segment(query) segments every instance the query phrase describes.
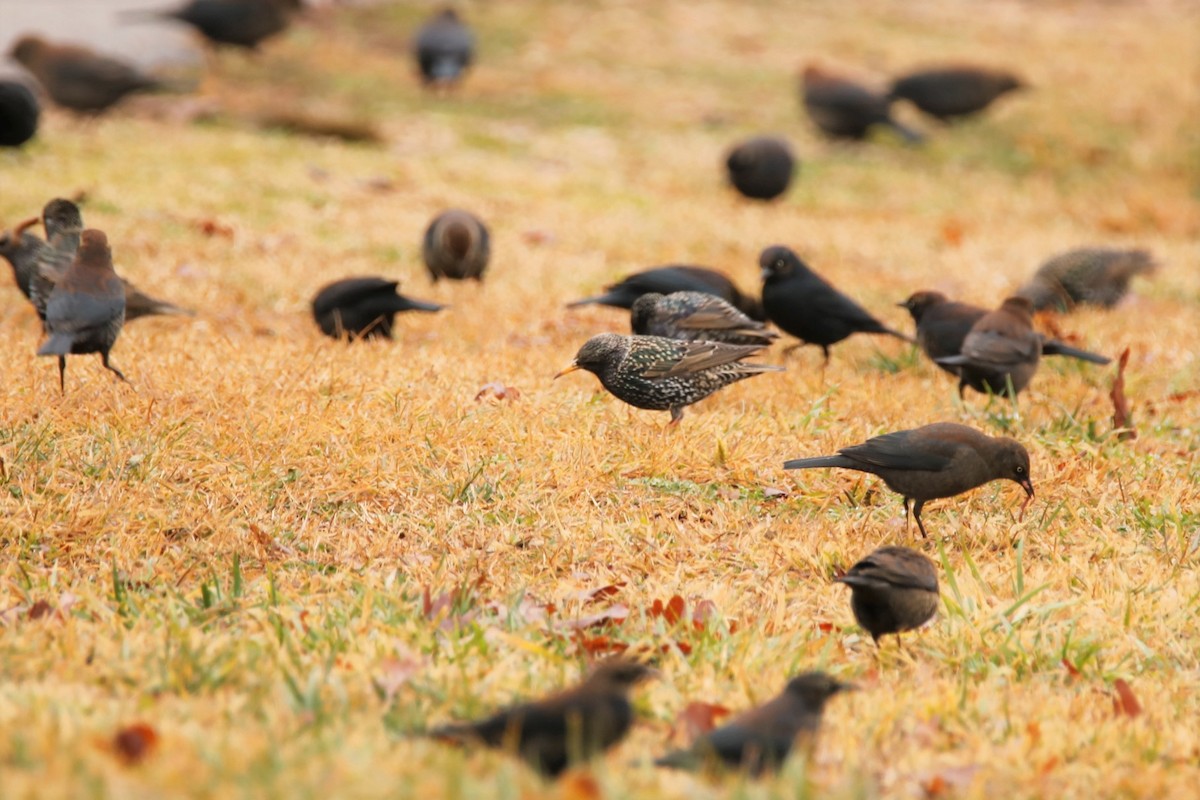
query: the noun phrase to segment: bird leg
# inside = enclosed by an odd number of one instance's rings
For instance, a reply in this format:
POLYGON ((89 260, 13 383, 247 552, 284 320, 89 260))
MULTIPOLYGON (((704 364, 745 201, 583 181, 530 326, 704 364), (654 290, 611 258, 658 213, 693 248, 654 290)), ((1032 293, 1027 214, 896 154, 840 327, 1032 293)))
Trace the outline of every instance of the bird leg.
POLYGON ((66 361, 65 356, 60 355, 58 358, 58 365, 60 376, 60 393, 65 395, 65 371, 66 361))
MULTIPOLYGON (((120 370, 110 364, 109 362, 107 353, 101 352, 102 365, 108 370, 116 374, 119 379, 126 383, 130 383, 120 370)), ((60 362, 63 360, 60 356, 60 362)))
POLYGON ((668 427, 676 426, 681 420, 684 413, 682 407, 671 407, 670 409, 671 416, 671 420, 668 424, 668 427))
POLYGON ((914 503, 913 510, 913 515, 917 523, 923 539, 927 539, 928 537, 921 518, 921 512, 923 508, 924 502, 923 500, 918 500, 914 503))

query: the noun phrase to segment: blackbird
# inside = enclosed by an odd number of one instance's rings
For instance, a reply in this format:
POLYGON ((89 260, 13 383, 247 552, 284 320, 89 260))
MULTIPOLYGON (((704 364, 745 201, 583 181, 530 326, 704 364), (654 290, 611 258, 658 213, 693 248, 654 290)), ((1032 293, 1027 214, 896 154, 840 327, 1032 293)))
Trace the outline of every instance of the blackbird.
MULTIPOLYGON (((941 359, 961 354, 963 342, 974 324, 988 313, 986 309, 960 302, 950 301, 944 294, 933 291, 923 291, 914 294, 898 306, 908 309, 916 325, 917 341, 923 352, 940 368, 958 378, 963 370, 960 366, 938 362, 941 359)), ((1057 340, 1039 334, 1041 341, 1041 356, 1067 356, 1097 364, 1107 364, 1112 360, 1101 355, 1075 348, 1057 340)))
POLYGON ((0 80, 0 147, 20 147, 35 136, 37 132, 40 114, 40 106, 36 98, 29 88, 20 82, 9 80, 0 80))
POLYGON ((923 112, 942 121, 948 121, 973 115, 983 111, 1002 95, 1026 86, 1019 78, 1010 72, 967 65, 949 65, 910 72, 896 79, 891 88, 891 97, 910 101, 923 112))
POLYGON ((739 143, 728 154, 725 162, 730 182, 737 191, 747 198, 766 201, 773 200, 785 193, 792 179, 796 163, 790 147, 786 141, 772 137, 755 137, 739 143))
POLYGON ((26 230, 40 221, 35 217, 20 223, 13 230, 0 233, 0 255, 10 263, 16 284, 26 298, 31 298, 31 286, 37 267, 38 253, 45 245, 43 240, 26 230))
POLYGON ((1140 274, 1153 272, 1158 266, 1148 251, 1139 249, 1125 250, 1106 248, 1080 248, 1061 254, 1046 261, 1029 281, 1015 293, 1032 301, 1035 311, 1050 308, 1065 312, 1079 305, 1092 305, 1108 308, 1115 306, 1127 293, 1131 279, 1140 274))
POLYGON ((442 277, 457 280, 473 279, 481 282, 490 257, 490 236, 487 228, 479 218, 469 212, 457 209, 451 209, 441 213, 432 220, 426 231, 423 243, 423 257, 428 272, 435 283, 442 277))
POLYGON ((126 63, 77 45, 51 43, 37 36, 27 35, 17 40, 10 53, 41 85, 56 104, 76 112, 94 114, 102 112, 132 93, 164 88, 160 82, 126 63))
POLYGON ((618 282, 607 286, 604 294, 575 301, 568 304, 568 308, 591 304, 597 304, 629 309, 641 294, 654 292, 666 295, 684 291, 702 292, 720 297, 728 302, 756 321, 766 321, 766 316, 761 304, 757 299, 745 294, 723 273, 709 268, 689 265, 669 265, 653 268, 630 275, 618 282))
POLYGON ((877 549, 851 567, 849 571, 833 580, 851 587, 851 609, 860 626, 869 632, 877 647, 881 636, 919 628, 934 616, 940 598, 936 569, 932 561, 920 552, 903 546, 885 546, 877 549))
POLYGON ((607 390, 619 399, 638 408, 671 412, 671 426, 680 422, 684 408, 735 382, 765 372, 783 371, 780 367, 742 362, 744 358, 763 349, 762 345, 735 345, 716 342, 687 342, 655 336, 623 336, 615 334, 601 334, 591 338, 581 347, 572 363, 556 375, 555 379, 576 370, 584 369, 596 375, 607 390))
POLYGON ((1021 485, 1027 496, 1021 508, 1021 513, 1035 494, 1029 473, 1029 454, 1021 444, 1010 438, 989 436, 958 423, 936 423, 914 429, 898 431, 874 437, 863 443, 840 449, 837 455, 790 460, 784 463, 784 469, 798 469, 840 467, 879 475, 888 487, 902 495, 907 517, 910 500, 914 501, 913 514, 923 537, 927 535, 920 515, 926 501, 954 496, 995 480, 1008 479, 1021 485))
POLYGON ((556 777, 574 763, 587 760, 606 751, 625 737, 633 723, 634 711, 628 696, 634 686, 658 674, 652 667, 629 659, 615 657, 600 661, 582 683, 546 698, 508 707, 481 721, 440 727, 429 732, 430 737, 462 743, 476 742, 495 748, 503 748, 515 753, 535 769, 549 777, 556 777))
POLYGON ((60 390, 65 393, 65 377, 66 355, 96 353, 100 355, 103 366, 127 382, 122 372, 109 363, 109 354, 123 326, 125 314, 125 296, 124 289, 113 268, 112 256, 105 233, 90 228, 82 232, 81 244, 72 263, 54 287, 46 307, 46 328, 49 338, 37 351, 40 356, 57 355, 60 375, 60 390))
POLYGON ((447 88, 457 83, 473 60, 474 50, 474 36, 471 30, 460 18, 454 9, 446 8, 433 16, 418 30, 415 41, 414 52, 424 86, 434 88, 447 88))
POLYGON ((806 343, 821 347, 826 364, 829 358, 829 347, 855 333, 871 333, 886 334, 912 343, 911 338, 884 325, 810 269, 792 250, 776 244, 763 250, 759 260, 763 278, 763 305, 769 319, 782 330, 806 343))
POLYGON ((179 8, 163 10, 142 10, 126 12, 122 17, 131 21, 162 20, 175 20, 191 26, 213 46, 228 46, 254 50, 262 42, 286 30, 292 13, 300 8, 300 0, 192 0, 179 8))
POLYGON ((398 281, 375 277, 361 277, 339 280, 321 288, 312 300, 312 313, 321 331, 330 337, 358 339, 379 338, 391 339, 395 313, 413 310, 431 312, 442 310, 443 306, 406 297, 397 292, 398 281))
POLYGON ((890 113, 890 99, 887 95, 873 91, 846 77, 831 72, 811 63, 805 68, 802 78, 803 106, 813 122, 823 133, 832 138, 861 140, 865 138, 871 128, 880 125, 891 128, 907 141, 914 143, 924 139, 920 134, 895 120, 890 113))
POLYGON ((959 369, 959 397, 968 386, 980 393, 1014 397, 1026 387, 1036 372, 1042 352, 1042 336, 1032 328, 1032 304, 1027 298, 1011 297, 1006 299, 998 309, 987 313, 974 323, 963 341, 960 354, 937 359, 938 364, 959 369))
POLYGON ((791 679, 782 693, 765 704, 738 714, 725 724, 697 739, 688 750, 675 751, 656 761, 656 765, 683 769, 712 768, 740 769, 754 777, 779 769, 797 742, 806 750, 811 750, 818 732, 825 705, 830 698, 840 692, 855 688, 820 672, 808 672, 791 679))
POLYGON ((767 346, 778 338, 778 334, 768 329, 764 323, 753 320, 722 298, 702 292, 676 292, 668 295, 653 293, 644 294, 635 301, 631 309, 631 326, 633 334, 658 336, 688 341, 711 341, 731 344, 767 346))

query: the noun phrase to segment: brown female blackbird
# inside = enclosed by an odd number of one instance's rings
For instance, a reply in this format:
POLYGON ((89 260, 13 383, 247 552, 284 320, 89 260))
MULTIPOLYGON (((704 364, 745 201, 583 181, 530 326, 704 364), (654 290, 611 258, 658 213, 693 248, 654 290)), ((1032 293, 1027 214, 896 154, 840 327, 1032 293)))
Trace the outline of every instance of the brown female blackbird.
POLYGON ((423 257, 428 273, 435 283, 442 277, 457 280, 473 279, 481 282, 490 257, 490 236, 487 228, 479 218, 469 212, 457 209, 451 209, 436 216, 427 228, 423 243, 423 257))
POLYGON ((920 552, 903 546, 885 546, 879 548, 852 566, 849 571, 833 580, 851 587, 851 607, 858 624, 870 634, 877 646, 881 636, 914 629, 923 625, 936 614, 939 597, 937 573, 933 562, 920 552))
POLYGON ((924 113, 943 121, 947 121, 967 117, 983 111, 1002 95, 1026 86, 1017 76, 1007 71, 967 65, 950 65, 913 71, 893 81, 891 92, 893 98, 908 100, 924 113))

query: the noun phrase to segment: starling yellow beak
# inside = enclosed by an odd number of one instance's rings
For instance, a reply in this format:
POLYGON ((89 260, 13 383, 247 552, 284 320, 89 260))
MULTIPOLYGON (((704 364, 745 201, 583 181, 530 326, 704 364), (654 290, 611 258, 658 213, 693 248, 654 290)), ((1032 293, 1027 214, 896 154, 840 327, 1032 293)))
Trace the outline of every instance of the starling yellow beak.
POLYGON ((574 360, 570 365, 557 373, 553 378, 556 379, 570 373, 581 369, 580 365, 574 360))

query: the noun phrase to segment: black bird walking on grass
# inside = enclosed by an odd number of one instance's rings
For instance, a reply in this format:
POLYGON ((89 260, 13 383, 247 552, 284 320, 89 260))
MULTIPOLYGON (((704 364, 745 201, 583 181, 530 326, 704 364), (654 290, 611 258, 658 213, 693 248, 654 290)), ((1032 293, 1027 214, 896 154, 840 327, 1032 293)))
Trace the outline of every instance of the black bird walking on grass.
POLYGON ((0 147, 20 147, 33 138, 37 131, 40 117, 40 106, 36 98, 27 86, 17 81, 7 80, 0 80, 0 147))
POLYGON ((778 334, 768 329, 764 323, 753 320, 722 298, 702 292, 676 292, 668 295, 653 293, 644 294, 635 301, 631 309, 631 329, 634 334, 656 336, 687 341, 711 341, 731 344, 768 346, 778 338, 778 334))
POLYGON ((910 143, 920 142, 923 136, 897 121, 891 116, 889 96, 869 89, 850 78, 830 71, 814 64, 808 64, 802 75, 802 97, 805 110, 818 129, 831 138, 863 140, 875 126, 882 126, 893 130, 910 143))
POLYGON ((908 100, 924 113, 944 122, 967 117, 980 113, 1003 95, 1024 87, 1025 83, 1017 76, 1009 71, 964 64, 958 64, 915 70, 898 78, 892 83, 891 94, 893 98, 908 100))
POLYGON ((1130 281, 1138 275, 1152 273, 1158 266, 1149 252, 1141 249, 1080 248, 1060 254, 1046 261, 1029 281, 1017 290, 1016 294, 1028 298, 1033 304, 1035 310, 1053 309, 1067 313, 1079 305, 1091 305, 1110 309, 1124 298, 1128 291, 1130 281))
POLYGON ((456 280, 474 279, 481 282, 490 258, 490 235, 486 226, 475 214, 459 209, 450 209, 437 215, 428 225, 423 242, 423 259, 430 277, 435 283, 441 278, 456 280))
POLYGON ((38 36, 26 35, 17 40, 9 55, 24 67, 38 82, 57 105, 79 113, 96 114, 105 111, 131 93, 160 90, 164 86, 157 80, 124 61, 102 55, 82 46, 52 43, 38 36))
POLYGON ((628 659, 616 657, 599 662, 585 679, 575 686, 543 699, 511 706, 481 721, 435 728, 427 734, 434 738, 465 744, 478 743, 494 748, 508 749, 546 776, 556 777, 573 764, 593 758, 620 742, 627 734, 634 720, 634 711, 628 695, 635 686, 657 674, 650 666, 628 659))
POLYGON ((913 514, 923 538, 927 536, 921 517, 923 506, 930 500, 955 496, 995 480, 1006 479, 1016 482, 1025 490, 1027 496, 1021 508, 1021 514, 1035 494, 1030 477, 1030 459, 1026 448, 1011 438, 990 436, 958 423, 935 423, 918 428, 885 434, 839 450, 837 455, 789 460, 783 464, 785 469, 844 468, 878 475, 892 491, 902 494, 907 518, 910 501, 914 501, 913 514))
POLYGON ((300 9, 300 0, 192 0, 183 6, 161 10, 140 10, 125 12, 122 16, 131 21, 162 20, 174 20, 190 25, 213 46, 228 46, 254 50, 264 41, 286 30, 292 14, 300 9))
POLYGON ((555 379, 582 368, 596 375, 611 394, 634 407, 671 413, 671 425, 677 424, 683 416, 684 408, 737 381, 766 372, 782 371, 780 367, 741 361, 764 348, 760 345, 735 345, 716 342, 688 342, 654 336, 623 336, 615 334, 601 334, 591 338, 583 345, 570 365, 555 375, 555 379))
POLYGON ((936 568, 931 560, 918 551, 903 546, 885 546, 877 549, 853 565, 845 574, 833 579, 852 588, 851 607, 858 624, 869 633, 877 646, 882 636, 919 628, 932 618, 936 612, 940 596, 936 568))
POLYGON ((730 183, 742 195, 750 199, 770 201, 777 198, 785 193, 791 182, 796 166, 795 158, 787 141, 774 137, 754 137, 738 144, 727 154, 725 163, 730 183))
POLYGON ((829 357, 829 347, 856 333, 886 334, 911 343, 911 338, 886 326, 814 272, 788 247, 777 245, 763 249, 759 261, 763 278, 763 306, 769 319, 782 330, 806 343, 820 346, 827 364, 829 357))
POLYGON ((474 58, 475 37, 472 31, 461 19, 454 9, 447 7, 429 19, 417 32, 414 44, 414 52, 424 86, 432 88, 448 88, 458 83, 474 58))
POLYGON ((123 326, 125 315, 125 294, 123 285, 113 269, 112 255, 105 234, 97 230, 85 230, 74 261, 54 287, 47 304, 45 323, 49 339, 38 349, 38 356, 57 356, 60 375, 60 389, 65 393, 66 355, 98 353, 105 368, 127 383, 122 372, 109 363, 109 354, 123 326))
POLYGON ((778 770, 795 747, 810 751, 815 743, 826 703, 834 695, 856 687, 837 681, 823 672, 808 672, 791 679, 782 693, 764 705, 742 712, 723 725, 697 739, 690 748, 673 752, 656 761, 656 765, 684 769, 726 769, 741 770, 753 777, 778 770))
POLYGON ((371 338, 391 338, 395 314, 408 311, 436 312, 444 308, 438 304, 412 299, 398 293, 398 281, 375 277, 360 277, 340 280, 324 286, 312 299, 312 313, 317 324, 323 333, 334 338, 366 339, 371 338))
POLYGON ((594 304, 629 309, 640 296, 647 293, 656 293, 667 295, 678 292, 700 292, 715 295, 725 300, 756 321, 765 321, 766 317, 761 304, 756 298, 742 292, 730 278, 719 271, 704 267, 689 265, 669 265, 653 268, 629 275, 620 281, 608 286, 603 294, 568 303, 568 308, 594 304))

